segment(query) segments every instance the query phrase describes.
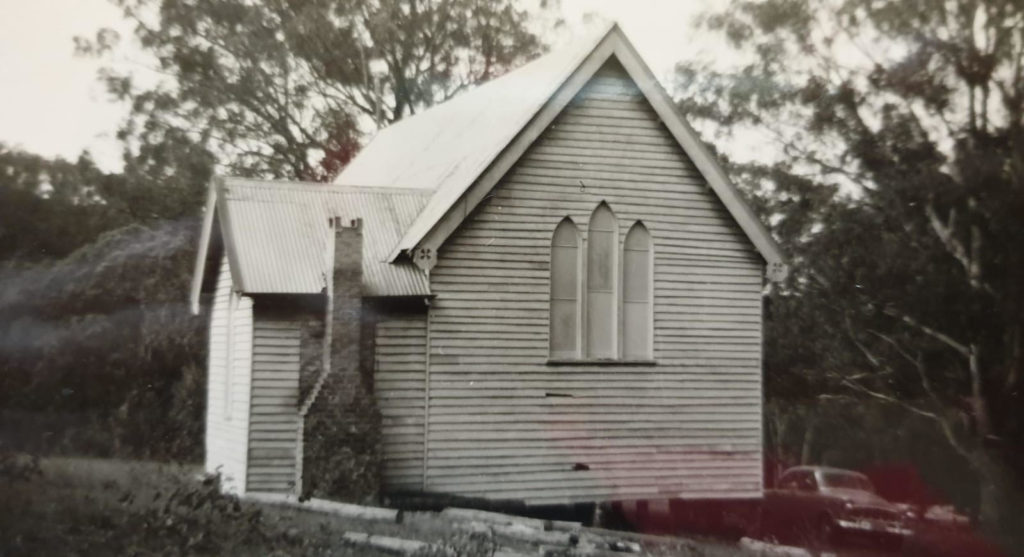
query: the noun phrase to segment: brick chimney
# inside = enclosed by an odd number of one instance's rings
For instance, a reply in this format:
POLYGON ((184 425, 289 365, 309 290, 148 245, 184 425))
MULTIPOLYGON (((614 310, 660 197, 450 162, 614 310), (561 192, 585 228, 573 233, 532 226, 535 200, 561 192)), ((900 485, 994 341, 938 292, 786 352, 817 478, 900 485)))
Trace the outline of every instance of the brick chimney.
POLYGON ((362 219, 355 219, 346 227, 339 217, 334 217, 332 224, 334 233, 331 284, 328 289, 328 307, 331 312, 330 373, 346 375, 359 372, 359 351, 361 331, 362 301, 362 219))
POLYGON ((372 366, 363 364, 361 356, 371 336, 363 306, 362 287, 362 221, 356 218, 346 225, 339 217, 331 218, 333 249, 329 242, 328 260, 332 262, 327 293, 325 321, 325 374, 305 417, 302 470, 304 495, 354 502, 374 502, 378 496, 380 485, 380 442, 381 418, 374 400, 372 366))

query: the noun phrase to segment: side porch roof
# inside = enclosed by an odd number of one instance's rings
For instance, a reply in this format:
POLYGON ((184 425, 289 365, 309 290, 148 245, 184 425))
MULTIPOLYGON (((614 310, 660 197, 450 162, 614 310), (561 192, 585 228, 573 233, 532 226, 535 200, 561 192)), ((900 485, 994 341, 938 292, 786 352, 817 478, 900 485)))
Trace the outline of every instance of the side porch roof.
POLYGON ((388 254, 429 199, 429 191, 388 188, 349 187, 315 183, 272 181, 237 178, 216 178, 210 186, 190 300, 193 311, 197 313, 205 276, 210 269, 207 261, 216 257, 221 246, 228 258, 233 283, 237 291, 252 294, 319 294, 325 289, 331 270, 327 268, 328 219, 336 216, 346 220, 363 219, 363 291, 365 296, 413 296, 430 295, 429 283, 424 272, 410 262, 389 262, 388 254))

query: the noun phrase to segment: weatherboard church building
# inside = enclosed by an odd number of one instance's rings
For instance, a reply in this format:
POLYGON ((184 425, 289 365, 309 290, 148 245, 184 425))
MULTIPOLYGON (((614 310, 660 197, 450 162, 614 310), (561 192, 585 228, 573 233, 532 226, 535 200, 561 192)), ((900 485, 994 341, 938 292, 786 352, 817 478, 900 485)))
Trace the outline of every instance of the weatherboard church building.
POLYGON ((331 185, 220 177, 210 187, 191 299, 194 311, 209 303, 210 330, 205 469, 222 474, 226 489, 239 493, 299 494, 314 486, 357 498, 379 493, 414 493, 550 504, 653 498, 759 498, 762 491, 762 293, 765 282, 786 272, 775 243, 617 25, 586 44, 555 52, 381 131, 331 185))

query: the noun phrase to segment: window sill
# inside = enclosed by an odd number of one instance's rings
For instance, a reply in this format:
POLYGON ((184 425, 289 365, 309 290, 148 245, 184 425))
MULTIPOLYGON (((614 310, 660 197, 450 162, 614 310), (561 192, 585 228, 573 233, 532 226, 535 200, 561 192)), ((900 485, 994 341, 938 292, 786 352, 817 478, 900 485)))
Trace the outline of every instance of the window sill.
POLYGON ((549 366, 618 366, 641 367, 649 367, 657 365, 657 360, 617 359, 550 359, 545 363, 549 366))

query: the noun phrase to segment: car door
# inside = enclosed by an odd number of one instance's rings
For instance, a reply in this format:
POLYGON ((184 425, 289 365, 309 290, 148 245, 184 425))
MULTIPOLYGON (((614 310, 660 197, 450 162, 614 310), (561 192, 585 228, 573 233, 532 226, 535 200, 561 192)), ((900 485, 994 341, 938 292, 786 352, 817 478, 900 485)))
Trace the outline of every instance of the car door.
POLYGON ((764 523, 771 534, 781 537, 789 534, 794 520, 793 513, 795 509, 795 500, 799 495, 798 487, 803 471, 791 471, 781 477, 776 488, 770 492, 765 502, 765 511, 763 515, 764 523))
POLYGON ((820 495, 818 482, 813 471, 808 470, 801 473, 796 481, 796 488, 793 492, 793 496, 790 502, 791 514, 794 526, 800 527, 814 524, 822 503, 820 495))

